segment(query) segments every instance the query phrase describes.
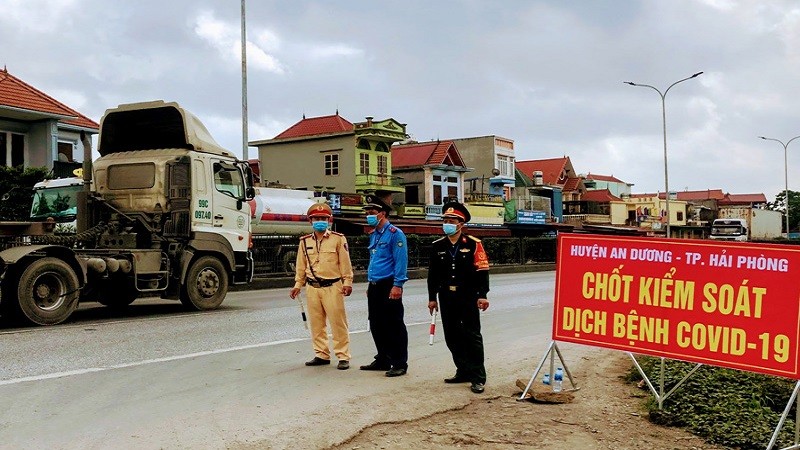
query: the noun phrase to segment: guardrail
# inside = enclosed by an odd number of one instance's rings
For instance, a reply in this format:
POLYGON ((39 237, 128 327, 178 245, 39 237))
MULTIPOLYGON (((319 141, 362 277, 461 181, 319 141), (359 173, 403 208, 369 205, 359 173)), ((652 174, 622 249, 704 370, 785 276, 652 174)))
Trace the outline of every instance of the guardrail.
MULTIPOLYGON (((492 265, 520 265, 550 263, 555 262, 556 242, 555 238, 537 238, 519 237, 501 238, 487 237, 482 239, 483 244, 492 265)), ((284 276, 293 273, 297 254, 298 237, 256 237, 254 240, 253 252, 256 277, 284 276)), ((408 269, 423 268, 427 267, 432 242, 441 236, 427 236, 407 235, 409 259, 408 269)), ((354 270, 366 270, 369 262, 368 235, 347 237, 351 260, 354 270)))

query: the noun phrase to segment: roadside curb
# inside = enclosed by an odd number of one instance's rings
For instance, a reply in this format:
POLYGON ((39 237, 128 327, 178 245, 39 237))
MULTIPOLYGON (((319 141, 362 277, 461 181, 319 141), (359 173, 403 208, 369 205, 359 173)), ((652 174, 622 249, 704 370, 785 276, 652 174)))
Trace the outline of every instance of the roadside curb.
MULTIPOLYGON (((254 278, 252 282, 248 284, 230 286, 230 291, 246 291, 279 288, 291 288, 294 284, 294 276, 284 276, 282 277, 254 278)), ((490 274, 497 274, 518 273, 548 271, 555 270, 555 263, 543 263, 541 264, 494 266, 490 268, 490 274)), ((408 271, 409 279, 422 279, 427 277, 427 269, 413 269, 408 271)), ((359 271, 355 273, 354 282, 367 282, 366 271, 359 271)))

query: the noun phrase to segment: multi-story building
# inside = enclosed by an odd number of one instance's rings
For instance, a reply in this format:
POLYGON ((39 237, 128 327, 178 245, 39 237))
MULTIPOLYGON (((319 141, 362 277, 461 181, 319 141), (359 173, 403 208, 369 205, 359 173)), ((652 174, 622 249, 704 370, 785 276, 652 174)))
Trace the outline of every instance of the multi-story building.
POLYGON ((589 173, 586 175, 582 176, 585 187, 587 191, 596 190, 602 190, 607 189, 612 196, 619 197, 626 197, 631 195, 631 188, 634 184, 625 182, 611 175, 602 175, 589 173))
POLYGON ((270 183, 285 185, 290 187, 350 193, 374 193, 391 201, 391 194, 404 192, 404 188, 397 177, 392 174, 391 147, 393 143, 407 139, 406 125, 391 118, 375 122, 372 117, 367 117, 365 122, 352 123, 339 115, 338 112, 334 115, 303 119, 271 139, 253 141, 248 144, 257 147, 261 166, 262 185, 270 183))
POLYGON ((452 141, 433 141, 418 143, 396 144, 391 148, 393 173, 401 178, 405 192, 399 200, 403 205, 403 217, 418 217, 439 218, 443 204, 449 201, 464 202, 464 174, 470 170, 464 163, 458 150, 452 141))
POLYGON ((513 198, 513 192, 515 184, 515 157, 513 140, 494 135, 476 137, 452 139, 452 141, 458 149, 466 165, 473 169, 466 180, 465 201, 475 201, 490 200, 501 201, 513 198))

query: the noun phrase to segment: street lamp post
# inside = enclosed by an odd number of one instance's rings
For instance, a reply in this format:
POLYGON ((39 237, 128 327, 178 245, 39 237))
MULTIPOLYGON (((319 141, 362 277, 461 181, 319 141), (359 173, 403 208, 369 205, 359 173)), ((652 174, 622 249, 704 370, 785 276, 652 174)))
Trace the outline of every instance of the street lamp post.
POLYGON ((665 194, 666 206, 665 210, 666 214, 666 236, 667 238, 671 237, 670 230, 670 206, 668 172, 667 145, 666 118, 665 107, 665 98, 669 90, 674 86, 680 83, 696 77, 702 74, 704 72, 698 72, 689 77, 677 81, 673 83, 662 93, 660 90, 653 86, 645 84, 640 84, 628 81, 623 83, 633 86, 650 88, 654 90, 660 95, 662 102, 663 145, 664 149, 664 166, 665 194))
POLYGON ((242 151, 243 159, 246 163, 249 157, 248 152, 248 116, 247 93, 247 69, 246 48, 247 44, 246 31, 246 0, 241 0, 241 15, 240 19, 241 25, 241 64, 242 98, 242 151))
POLYGON ((787 149, 789 144, 796 139, 800 138, 800 136, 796 136, 785 143, 777 139, 759 136, 760 139, 778 142, 784 147, 785 178, 785 193, 786 213, 785 211, 786 219, 786 227, 787 239, 789 234, 789 202, 788 179, 788 153, 787 149))

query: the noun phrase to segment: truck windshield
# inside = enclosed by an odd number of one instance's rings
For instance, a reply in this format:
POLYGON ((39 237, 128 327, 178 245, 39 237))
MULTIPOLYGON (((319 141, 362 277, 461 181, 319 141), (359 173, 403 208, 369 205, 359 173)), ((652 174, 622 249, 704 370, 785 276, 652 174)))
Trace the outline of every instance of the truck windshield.
POLYGON ((77 194, 84 188, 81 186, 66 186, 40 189, 34 191, 34 196, 30 214, 31 219, 45 219, 48 217, 52 217, 60 222, 74 220, 77 213, 77 194))
POLYGON ((740 225, 726 225, 724 226, 716 226, 712 227, 711 235, 739 235, 743 234, 743 227, 740 225))

